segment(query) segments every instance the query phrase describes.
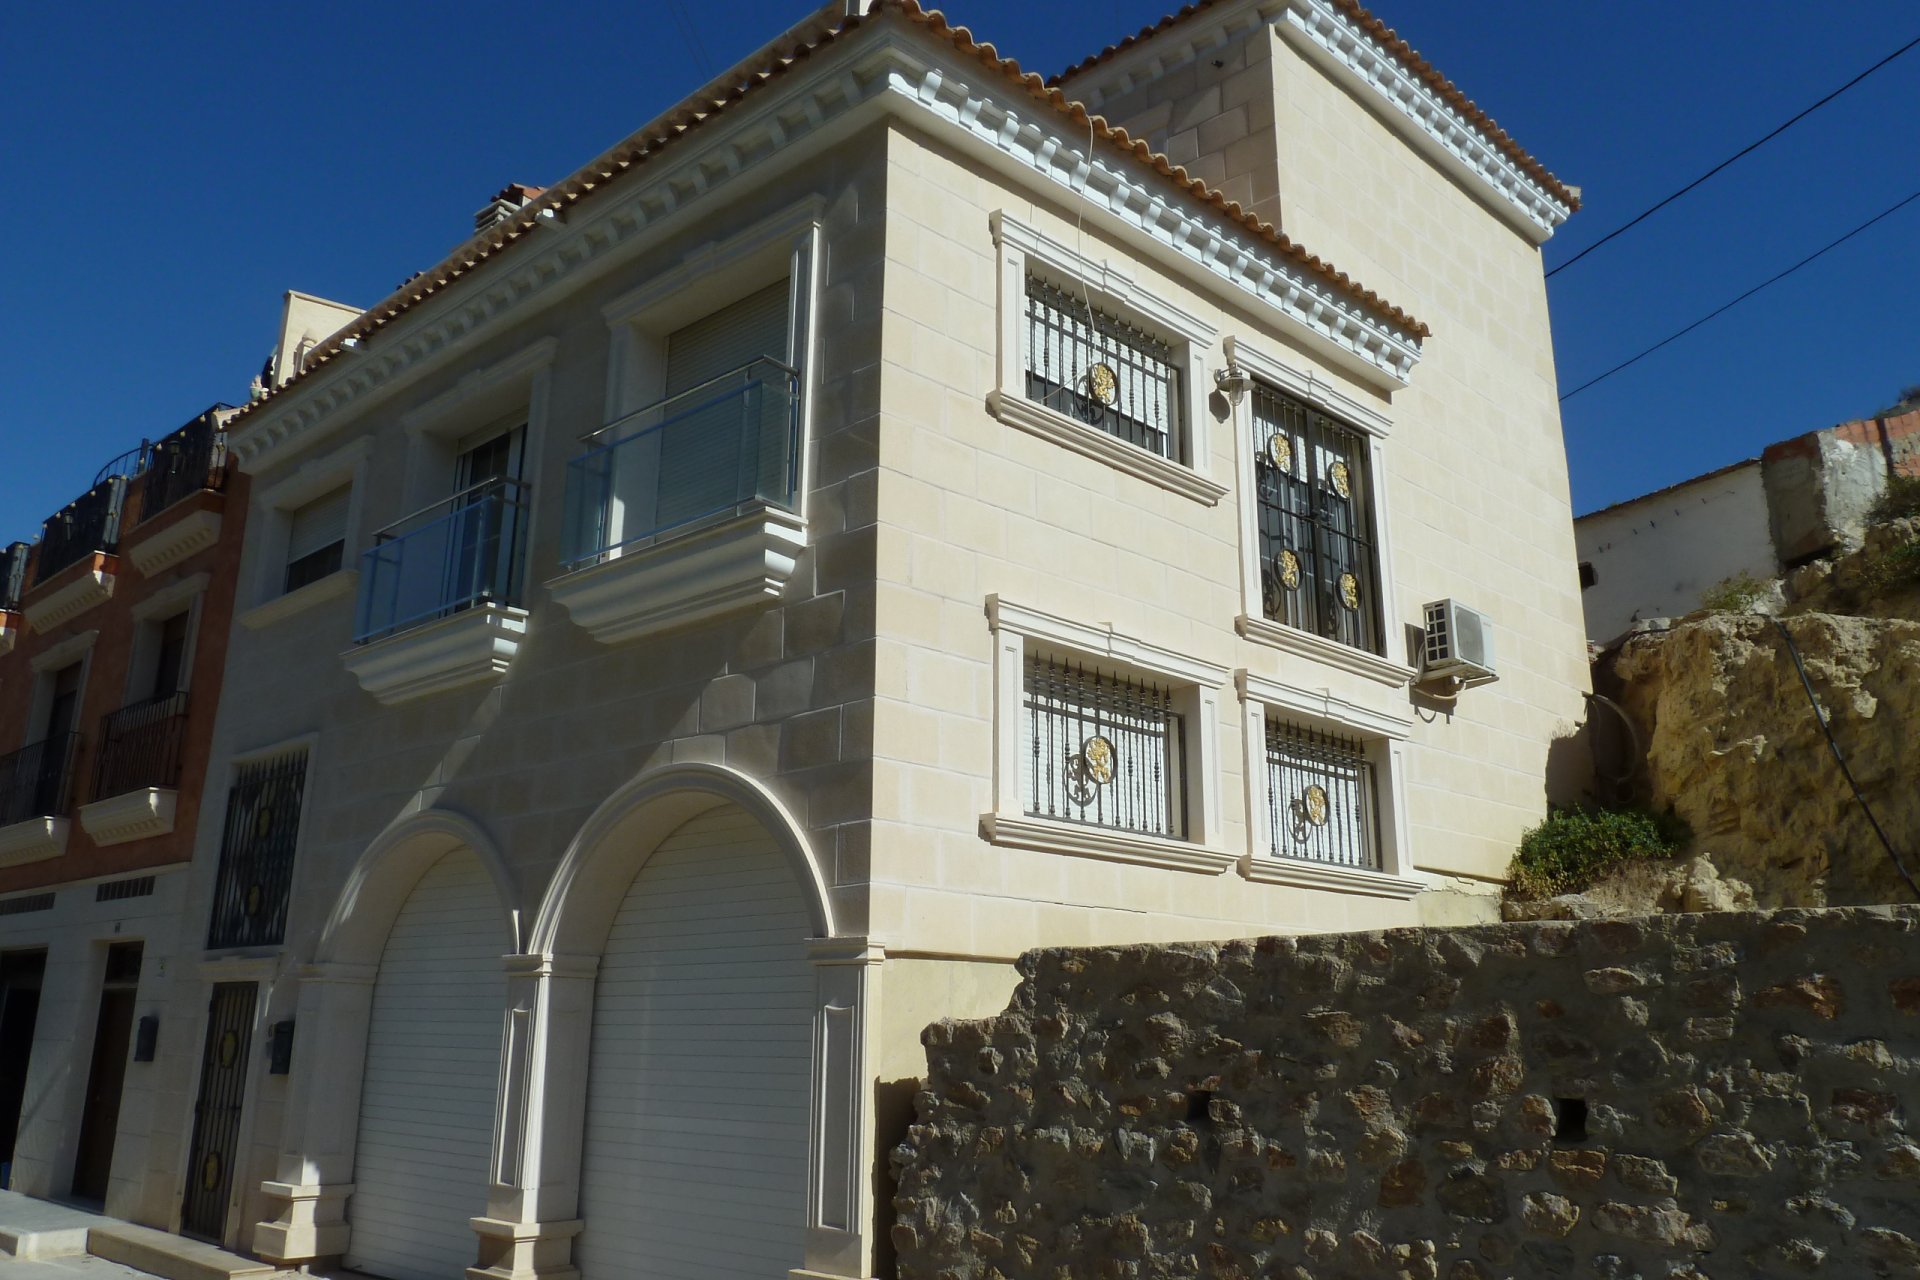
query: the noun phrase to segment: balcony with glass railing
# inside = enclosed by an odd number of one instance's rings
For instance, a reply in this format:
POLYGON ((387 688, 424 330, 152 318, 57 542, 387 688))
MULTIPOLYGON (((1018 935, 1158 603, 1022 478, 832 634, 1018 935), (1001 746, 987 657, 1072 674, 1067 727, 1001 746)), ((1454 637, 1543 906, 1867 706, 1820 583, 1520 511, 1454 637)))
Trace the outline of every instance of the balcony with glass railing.
POLYGON ((397 702, 446 689, 499 678, 516 651, 528 616, 521 606, 527 501, 526 487, 519 479, 497 478, 472 486, 379 532, 362 558, 354 643, 344 660, 368 691, 384 702, 397 702))
POLYGON ((584 439, 585 449, 568 466, 562 576, 547 585, 557 600, 599 641, 620 641, 770 601, 780 594, 806 541, 799 511, 802 407, 799 373, 776 360, 763 358, 607 424, 584 439))

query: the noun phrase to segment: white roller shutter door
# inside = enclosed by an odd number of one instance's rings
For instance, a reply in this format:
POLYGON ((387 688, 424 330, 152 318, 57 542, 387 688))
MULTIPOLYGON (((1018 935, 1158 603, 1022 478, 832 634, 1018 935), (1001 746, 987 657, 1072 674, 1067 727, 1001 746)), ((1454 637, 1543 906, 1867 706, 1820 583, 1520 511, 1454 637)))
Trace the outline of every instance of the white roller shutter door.
POLYGON ((785 279, 670 334, 667 341, 666 394, 673 396, 763 357, 789 363, 788 318, 790 303, 790 285, 785 279))
POLYGON ((598 971, 589 1073, 582 1194, 583 1229, 574 1254, 584 1280, 779 1280, 802 1263, 813 984, 804 946, 812 926, 798 887, 773 841, 750 817, 730 807, 693 819, 671 835, 645 864, 621 905, 598 971))
POLYGON ((462 850, 442 857, 419 881, 396 920, 382 956, 372 1003, 352 1196, 347 1207, 351 1231, 347 1266, 393 1280, 457 1280, 475 1261, 477 1243, 469 1219, 485 1211, 506 982, 502 961, 511 944, 493 884, 478 856, 462 850))

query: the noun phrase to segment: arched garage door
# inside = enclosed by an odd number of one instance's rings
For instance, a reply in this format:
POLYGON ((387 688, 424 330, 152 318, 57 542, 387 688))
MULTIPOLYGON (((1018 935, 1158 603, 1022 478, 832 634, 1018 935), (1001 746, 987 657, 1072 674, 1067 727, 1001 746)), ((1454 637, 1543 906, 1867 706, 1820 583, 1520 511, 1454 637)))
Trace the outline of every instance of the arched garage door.
POLYGON ((457 1280, 476 1259, 476 1238, 469 1219, 485 1210, 506 983, 502 960, 512 944, 493 884, 478 856, 458 850, 441 858, 417 884, 393 926, 381 959, 372 1005, 349 1219, 351 1230, 347 1265, 392 1280, 457 1280))
POLYGON ((775 1280, 802 1263, 813 985, 804 942, 813 930, 799 889, 772 838, 747 815, 729 806, 692 819, 667 838, 639 872, 619 909, 598 971, 588 1084, 581 1208, 584 1227, 575 1250, 583 1280, 775 1280))

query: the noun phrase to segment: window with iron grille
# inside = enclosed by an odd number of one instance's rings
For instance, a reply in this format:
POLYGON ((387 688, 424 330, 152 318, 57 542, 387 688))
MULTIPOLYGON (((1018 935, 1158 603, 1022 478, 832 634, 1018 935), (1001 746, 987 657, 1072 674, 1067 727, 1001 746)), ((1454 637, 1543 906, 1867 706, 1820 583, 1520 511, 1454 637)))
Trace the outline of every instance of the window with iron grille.
POLYGON ((1022 791, 1028 815, 1080 822, 1155 836, 1184 839, 1188 831, 1184 793, 1184 741, 1182 717, 1173 710, 1173 692, 1164 686, 1107 672, 1082 664, 1029 654, 1026 660, 1024 698, 1026 748, 1022 762, 1022 791))
POLYGON ((1252 393, 1259 554, 1264 613, 1268 619, 1373 653, 1383 652, 1383 633, 1374 527, 1374 503, 1367 437, 1296 399, 1261 384, 1252 393))
POLYGON ((208 941, 209 949, 278 945, 284 937, 308 755, 302 750, 268 760, 239 766, 229 792, 221 856, 208 941))
POLYGON ((1268 813, 1273 855, 1373 870, 1381 869, 1375 772, 1362 743, 1337 734, 1270 719, 1266 723, 1266 750, 1268 813))
POLYGON ((1095 306, 1081 294, 1029 274, 1026 279, 1026 391, 1028 398, 1163 457, 1181 461, 1180 378, 1173 345, 1095 306))

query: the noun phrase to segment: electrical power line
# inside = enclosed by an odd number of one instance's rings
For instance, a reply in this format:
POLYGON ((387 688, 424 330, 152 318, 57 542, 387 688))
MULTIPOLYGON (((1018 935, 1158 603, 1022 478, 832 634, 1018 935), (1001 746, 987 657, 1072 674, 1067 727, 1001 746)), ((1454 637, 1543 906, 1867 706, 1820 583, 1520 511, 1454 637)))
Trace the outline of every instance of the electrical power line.
POLYGON ((1756 294, 1794 273, 1920 198, 1920 190, 1915 192, 1790 266, 1672 334, 1593 378, 1562 394, 1558 399, 1563 403, 1579 393, 1620 372, 1698 328, 1756 294))
POLYGON ((1787 130, 1806 117, 1834 100, 1904 54, 1920 46, 1920 37, 1916 37, 1764 135, 1588 246, 1564 262, 1546 272, 1548 278, 1565 269, 1710 179, 1737 161, 1787 130))

